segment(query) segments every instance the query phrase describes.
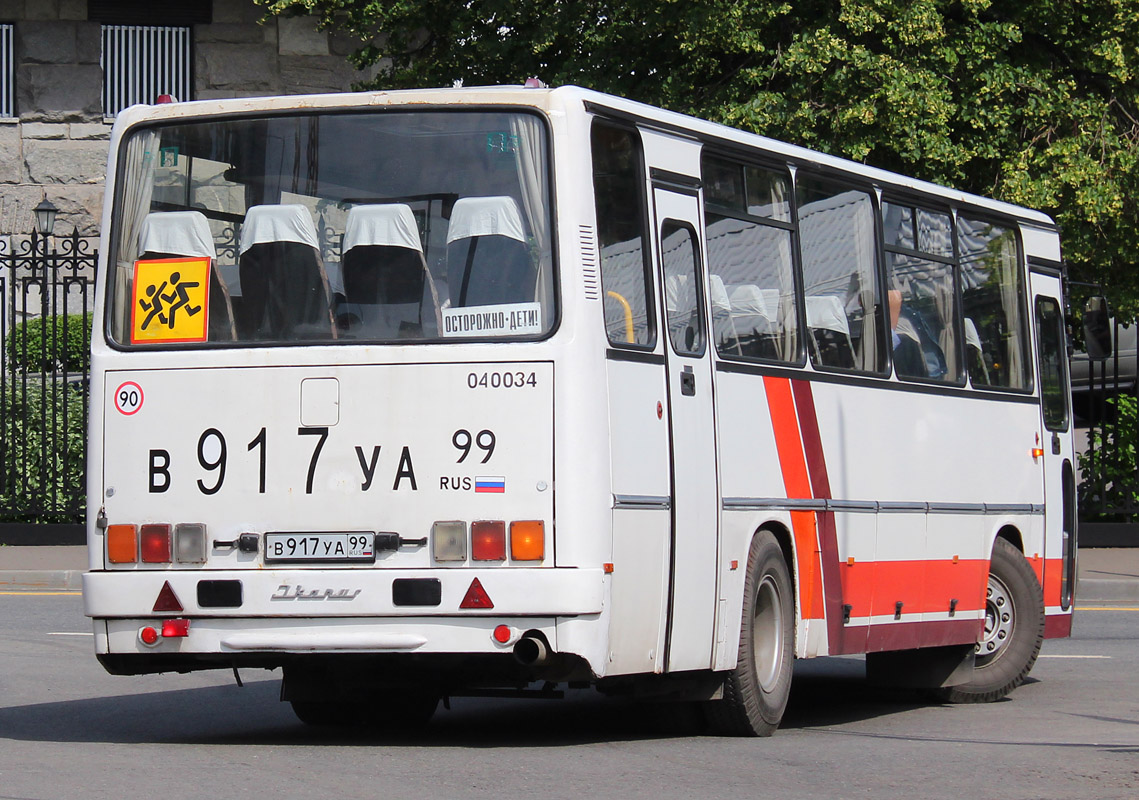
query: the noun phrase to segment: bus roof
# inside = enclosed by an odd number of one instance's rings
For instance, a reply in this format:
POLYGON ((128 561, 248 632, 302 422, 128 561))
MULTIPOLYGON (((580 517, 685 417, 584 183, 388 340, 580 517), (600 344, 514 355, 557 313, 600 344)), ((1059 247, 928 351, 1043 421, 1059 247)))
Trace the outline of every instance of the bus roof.
POLYGON ((118 114, 112 138, 117 138, 129 128, 144 122, 171 121, 205 116, 275 112, 280 113, 309 110, 362 109, 395 106, 482 106, 498 104, 528 106, 547 111, 588 104, 632 118, 643 124, 684 132, 706 140, 715 140, 761 149, 770 154, 802 164, 811 164, 856 175, 872 183, 939 197, 952 204, 980 207, 1040 227, 1055 228, 1054 220, 1042 212, 947 187, 684 114, 588 89, 572 85, 555 88, 534 88, 519 86, 466 87, 236 98, 132 106, 118 114))

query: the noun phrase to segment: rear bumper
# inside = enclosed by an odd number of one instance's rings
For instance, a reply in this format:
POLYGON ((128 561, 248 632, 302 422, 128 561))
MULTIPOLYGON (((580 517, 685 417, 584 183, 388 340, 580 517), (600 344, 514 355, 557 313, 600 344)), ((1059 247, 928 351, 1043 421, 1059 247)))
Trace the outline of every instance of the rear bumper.
POLYGON ((566 616, 596 614, 601 612, 604 578, 602 569, 536 568, 459 568, 420 570, 336 569, 208 570, 135 570, 87 572, 82 579, 86 615, 98 619, 168 618, 174 616, 222 618, 320 618, 566 616), (237 582, 240 586, 240 604, 219 608, 202 594, 202 582, 237 582), (437 599, 397 598, 396 581, 438 582, 437 599), (459 607, 476 578, 492 602, 492 607, 465 609, 459 607), (183 611, 152 611, 164 585, 168 583, 183 611))

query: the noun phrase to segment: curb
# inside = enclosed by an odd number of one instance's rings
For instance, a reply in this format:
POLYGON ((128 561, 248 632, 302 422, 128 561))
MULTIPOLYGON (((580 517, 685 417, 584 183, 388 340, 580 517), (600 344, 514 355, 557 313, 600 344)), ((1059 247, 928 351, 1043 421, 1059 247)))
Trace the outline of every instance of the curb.
POLYGON ((1080 603, 1107 601, 1124 601, 1139 600, 1139 581, 1102 579, 1089 579, 1085 578, 1078 581, 1076 588, 1076 603, 1078 608, 1080 603))
POLYGON ((83 570, 10 570, 0 572, 0 591, 8 590, 27 591, 81 591, 83 570))

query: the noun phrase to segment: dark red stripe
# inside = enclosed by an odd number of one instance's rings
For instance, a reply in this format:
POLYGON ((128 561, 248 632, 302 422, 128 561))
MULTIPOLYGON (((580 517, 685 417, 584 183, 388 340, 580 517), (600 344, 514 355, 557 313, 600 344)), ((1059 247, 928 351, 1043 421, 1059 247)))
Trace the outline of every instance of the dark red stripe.
POLYGON ((1072 622, 1072 616, 1069 612, 1068 614, 1050 615, 1046 617, 1044 638, 1065 638, 1071 636, 1072 622))
POLYGON ((923 622, 904 622, 876 624, 868 628, 867 635, 866 652, 873 652, 912 649, 923 646, 977 643, 983 632, 984 620, 970 619, 968 620, 947 620, 923 622))
MULTIPOLYGON (((842 608, 843 598, 834 512, 818 512, 819 539, 824 587, 824 603, 828 632, 828 649, 832 654, 845 652, 842 608)), ((831 499, 831 492, 810 381, 791 380, 792 387, 814 499, 831 499)))

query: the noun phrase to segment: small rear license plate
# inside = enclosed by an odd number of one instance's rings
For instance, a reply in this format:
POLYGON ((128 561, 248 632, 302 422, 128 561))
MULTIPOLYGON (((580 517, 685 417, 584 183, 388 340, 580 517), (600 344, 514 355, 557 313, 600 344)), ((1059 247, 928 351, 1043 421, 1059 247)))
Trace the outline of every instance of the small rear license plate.
POLYGON ((289 532, 267 532, 265 536, 265 562, 270 563, 295 562, 318 563, 375 563, 374 536, 373 532, 329 532, 311 533, 289 532))

